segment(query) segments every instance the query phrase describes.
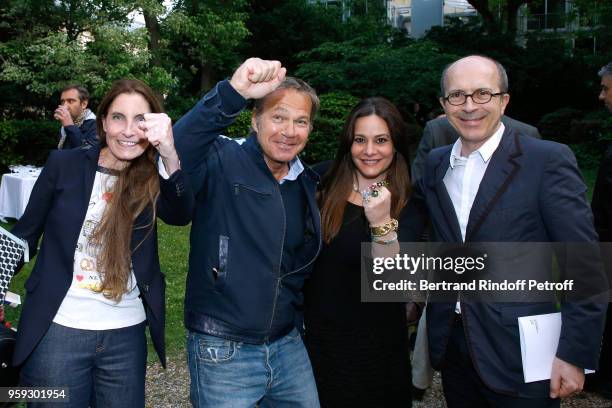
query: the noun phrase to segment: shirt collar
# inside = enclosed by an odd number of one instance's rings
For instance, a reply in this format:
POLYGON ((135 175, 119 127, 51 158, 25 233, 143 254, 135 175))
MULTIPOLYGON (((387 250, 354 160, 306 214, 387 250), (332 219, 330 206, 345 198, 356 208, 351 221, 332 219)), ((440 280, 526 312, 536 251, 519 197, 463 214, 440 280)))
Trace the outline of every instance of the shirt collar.
MULTIPOLYGON (((486 164, 490 159, 495 151, 498 147, 505 129, 504 123, 500 122, 500 125, 494 134, 478 149, 470 154, 471 155, 478 153, 482 159, 486 164)), ((461 156, 461 151, 462 145, 461 138, 458 138, 452 148, 450 158, 450 167, 453 168, 458 164, 466 161, 467 157, 461 156)))
POLYGON ((294 159, 289 162, 289 170, 287 174, 279 181, 279 184, 283 184, 284 181, 293 181, 297 179, 300 174, 304 171, 304 167, 297 155, 294 159))

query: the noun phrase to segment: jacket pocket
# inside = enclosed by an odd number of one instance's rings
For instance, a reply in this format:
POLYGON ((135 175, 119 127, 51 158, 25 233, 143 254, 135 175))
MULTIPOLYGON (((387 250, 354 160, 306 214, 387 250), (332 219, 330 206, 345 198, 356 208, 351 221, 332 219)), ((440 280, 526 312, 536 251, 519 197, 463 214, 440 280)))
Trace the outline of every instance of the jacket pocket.
POLYGON ((263 196, 271 196, 273 191, 263 188, 249 185, 241 183, 236 182, 233 183, 234 195, 237 196, 245 192, 250 193, 254 193, 263 196))

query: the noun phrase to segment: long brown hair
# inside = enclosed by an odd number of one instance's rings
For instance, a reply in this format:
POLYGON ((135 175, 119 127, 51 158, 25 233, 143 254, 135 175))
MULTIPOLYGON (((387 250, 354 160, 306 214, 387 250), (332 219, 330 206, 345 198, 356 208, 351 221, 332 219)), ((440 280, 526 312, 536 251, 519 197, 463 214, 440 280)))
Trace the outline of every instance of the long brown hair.
MULTIPOLYGON (((153 227, 155 219, 155 204, 160 190, 156 160, 156 149, 150 144, 143 154, 133 160, 120 172, 116 181, 112 188, 112 198, 105 208, 101 221, 95 229, 91 237, 92 243, 101 247, 97 257, 97 270, 103 274, 100 290, 107 298, 119 301, 127 289, 131 271, 131 240, 135 218, 147 208, 151 211, 150 223, 137 228, 149 228, 149 234, 153 227)), ((107 147, 106 134, 103 128, 103 122, 113 101, 121 94, 140 94, 148 103, 152 113, 163 112, 163 106, 149 86, 138 80, 123 79, 115 82, 99 104, 96 121, 101 148, 107 147)))
POLYGON ((358 171, 352 160, 351 149, 354 137, 354 130, 357 119, 372 115, 376 115, 385 121, 389 129, 395 152, 392 162, 387 171, 387 179, 392 198, 391 209, 391 217, 397 218, 408 200, 411 188, 409 164, 409 142, 406 130, 406 126, 397 108, 387 99, 380 97, 371 97, 361 101, 353 108, 346 122, 342 133, 339 138, 339 147, 332 165, 323 177, 321 193, 319 195, 319 204, 321 209, 323 240, 329 243, 338 233, 342 224, 347 199, 351 193, 355 172, 358 171))

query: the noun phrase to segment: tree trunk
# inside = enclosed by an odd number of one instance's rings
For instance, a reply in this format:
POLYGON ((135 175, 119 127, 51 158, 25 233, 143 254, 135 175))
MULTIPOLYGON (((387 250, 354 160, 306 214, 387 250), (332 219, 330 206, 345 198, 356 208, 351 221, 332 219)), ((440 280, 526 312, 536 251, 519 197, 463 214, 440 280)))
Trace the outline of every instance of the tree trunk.
POLYGON ((517 24, 518 15, 518 11, 522 4, 529 2, 525 0, 507 0, 506 7, 506 18, 507 30, 508 34, 510 34, 514 37, 516 34, 518 25, 517 24))
POLYGON ((468 0, 468 3, 479 13, 483 20, 485 28, 490 32, 500 31, 499 23, 494 14, 490 9, 489 0, 468 0))
POLYGON ((149 11, 145 9, 143 13, 146 28, 149 35, 148 47, 150 52, 151 52, 152 58, 151 62, 152 66, 159 67, 161 66, 160 48, 160 40, 161 40, 159 23, 156 15, 154 15, 149 11))
POLYGON ((210 63, 202 63, 200 67, 200 94, 203 94, 209 90, 214 86, 216 82, 214 69, 210 63))

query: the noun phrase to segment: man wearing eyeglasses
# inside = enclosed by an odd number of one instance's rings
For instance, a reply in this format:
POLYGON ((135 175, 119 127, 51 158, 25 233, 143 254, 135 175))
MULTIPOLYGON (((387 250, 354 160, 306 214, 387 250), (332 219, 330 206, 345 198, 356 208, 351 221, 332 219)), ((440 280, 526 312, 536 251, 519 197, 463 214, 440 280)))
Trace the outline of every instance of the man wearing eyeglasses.
MULTIPOLYGON (((460 137, 455 129, 450 123, 446 115, 442 116, 427 122, 423 130, 423 133, 417 149, 415 157, 411 164, 411 178, 414 185, 422 177, 425 160, 429 152, 434 148, 452 144, 460 137)), ((522 134, 540 139, 541 137, 536 127, 512 118, 503 114, 501 121, 505 127, 509 127, 517 131, 522 134)))
MULTIPOLYGON (((593 226, 591 211, 585 199, 586 187, 583 182, 573 154, 567 146, 526 136, 502 123, 501 118, 510 100, 507 76, 504 67, 493 59, 481 56, 468 56, 452 63, 442 73, 440 102, 450 123, 460 136, 454 144, 432 150, 426 160, 424 174, 416 190, 424 196, 432 220, 434 241, 457 243, 480 242, 594 242, 598 239, 593 226)), ((562 326, 559 343, 551 370, 551 381, 524 382, 517 317, 557 312, 555 303, 500 303, 470 302, 459 295, 457 303, 429 302, 427 309, 427 323, 432 367, 441 370, 444 392, 448 407, 560 407, 559 397, 566 397, 582 389, 585 368, 596 369, 605 305, 561 304, 562 326)))

